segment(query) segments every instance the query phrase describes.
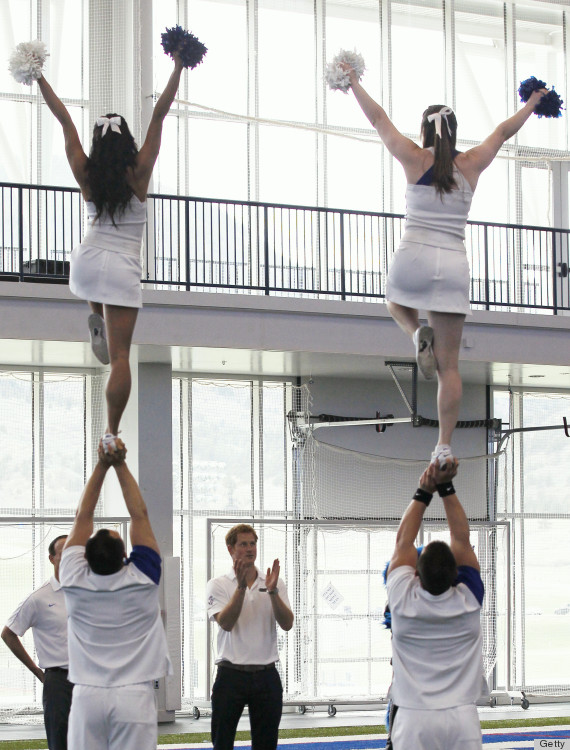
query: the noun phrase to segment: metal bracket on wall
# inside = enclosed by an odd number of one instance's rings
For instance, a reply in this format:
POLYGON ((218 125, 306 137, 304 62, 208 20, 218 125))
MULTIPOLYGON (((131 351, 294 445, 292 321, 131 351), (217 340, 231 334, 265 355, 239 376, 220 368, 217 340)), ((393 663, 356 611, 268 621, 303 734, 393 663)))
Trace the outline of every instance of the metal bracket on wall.
POLYGON ((416 362, 386 361, 385 366, 389 369, 396 386, 412 418, 412 425, 417 426, 415 422, 417 415, 417 374, 418 368, 416 362), (395 368, 411 372, 412 382, 411 403, 407 396, 395 370, 395 368))
MULTIPOLYGON (((393 414, 382 415, 378 410, 375 418, 352 417, 324 414, 315 415, 291 410, 288 414, 288 418, 292 436, 297 440, 309 432, 322 427, 358 426, 372 425, 376 427, 377 432, 383 433, 387 426, 398 423, 408 423, 415 427, 428 426, 438 428, 439 420, 423 417, 417 413, 417 374, 418 370, 416 362, 392 361, 386 361, 385 366, 389 368, 391 375, 409 413, 410 417, 395 418, 393 414), (403 374, 397 370, 411 373, 411 393, 408 398, 404 386, 400 379, 403 374)), ((500 430, 502 425, 500 419, 481 419, 457 421, 456 428, 474 428, 481 427, 500 430)))

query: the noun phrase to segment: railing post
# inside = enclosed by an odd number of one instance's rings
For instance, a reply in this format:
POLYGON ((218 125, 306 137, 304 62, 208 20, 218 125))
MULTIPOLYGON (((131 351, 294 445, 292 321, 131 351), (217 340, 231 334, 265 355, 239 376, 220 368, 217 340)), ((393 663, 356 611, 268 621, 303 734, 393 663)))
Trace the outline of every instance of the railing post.
POLYGON ((556 230, 552 228, 551 232, 552 236, 552 268, 553 290, 553 298, 552 302, 553 308, 553 314, 556 315, 558 314, 558 309, 557 300, 558 296, 557 292, 558 280, 556 254, 556 230))
POLYGON ((340 211, 340 248, 341 280, 341 300, 346 301, 346 290, 345 267, 344 239, 344 212, 340 211))
POLYGON ((190 227, 189 216, 189 200, 187 197, 185 200, 185 250, 186 272, 186 283, 185 285, 186 291, 190 291, 190 242, 189 231, 190 227))
POLYGON ((20 278, 20 282, 24 280, 23 266, 24 264, 24 233, 23 224, 24 226, 23 217, 23 187, 18 187, 18 220, 19 224, 18 229, 19 256, 20 266, 19 272, 20 278))
POLYGON ((485 274, 485 301, 486 309, 490 311, 489 274, 489 269, 488 246, 488 227, 486 224, 484 227, 484 252, 485 274))
POLYGON ((266 204, 263 208, 264 228, 263 227, 264 235, 264 255, 265 271, 264 275, 265 283, 265 295, 269 296, 269 285, 270 281, 269 268, 269 246, 268 223, 268 207, 266 204))

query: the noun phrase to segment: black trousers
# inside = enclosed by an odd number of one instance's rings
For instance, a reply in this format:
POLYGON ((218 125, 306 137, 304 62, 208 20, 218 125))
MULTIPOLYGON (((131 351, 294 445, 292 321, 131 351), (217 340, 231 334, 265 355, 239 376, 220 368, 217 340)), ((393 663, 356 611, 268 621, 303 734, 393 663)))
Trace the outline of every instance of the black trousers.
POLYGON ((67 741, 68 719, 71 705, 73 685, 67 679, 67 671, 55 669, 47 669, 44 674, 43 693, 42 698, 44 714, 44 720, 49 750, 67 750, 67 741))
POLYGON ((248 705, 252 740, 252 750, 276 750, 278 738, 278 729, 281 719, 283 700, 283 692, 280 677, 275 667, 257 672, 243 672, 219 666, 212 691, 212 708, 211 733, 214 750, 229 750, 233 748, 237 726, 245 705, 248 705))

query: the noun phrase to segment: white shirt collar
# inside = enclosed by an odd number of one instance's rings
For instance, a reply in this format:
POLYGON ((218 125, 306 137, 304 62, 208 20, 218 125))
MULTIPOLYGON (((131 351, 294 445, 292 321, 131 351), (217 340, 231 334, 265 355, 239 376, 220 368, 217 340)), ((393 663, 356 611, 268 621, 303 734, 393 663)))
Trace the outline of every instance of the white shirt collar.
MULTIPOLYGON (((257 576, 252 586, 253 587, 265 582, 265 575, 255 566, 254 566, 257 572, 257 576)), ((232 581, 236 580, 235 570, 234 572, 233 567, 225 576, 232 581)))
POLYGON ((61 583, 54 577, 56 576, 51 576, 50 581, 51 586, 53 590, 53 591, 57 591, 61 589, 61 583))

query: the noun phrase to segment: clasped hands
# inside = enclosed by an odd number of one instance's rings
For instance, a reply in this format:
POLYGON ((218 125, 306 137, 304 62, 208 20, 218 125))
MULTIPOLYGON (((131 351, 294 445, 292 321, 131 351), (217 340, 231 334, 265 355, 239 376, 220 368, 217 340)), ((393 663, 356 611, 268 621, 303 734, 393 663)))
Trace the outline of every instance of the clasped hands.
POLYGON ((455 458, 452 463, 446 463, 445 469, 441 469, 437 463, 430 464, 422 474, 419 480, 419 487, 424 490, 432 494, 436 492, 436 486, 451 481, 457 474, 459 463, 455 458))
POLYGON ((115 438, 115 442, 117 449, 108 453, 104 449, 102 441, 100 441, 98 448, 98 458, 100 462, 107 466, 115 466, 124 462, 127 453, 127 449, 123 441, 119 438, 115 438))

